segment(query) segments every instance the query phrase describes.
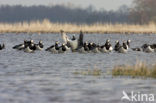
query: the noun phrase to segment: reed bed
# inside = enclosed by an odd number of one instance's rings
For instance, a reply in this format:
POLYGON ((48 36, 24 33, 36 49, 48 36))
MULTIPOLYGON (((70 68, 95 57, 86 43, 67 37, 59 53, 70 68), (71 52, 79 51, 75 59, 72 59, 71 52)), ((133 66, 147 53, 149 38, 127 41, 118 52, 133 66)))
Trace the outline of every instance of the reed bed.
POLYGON ((115 76, 124 76, 139 77, 143 77, 147 78, 148 77, 152 78, 156 78, 156 64, 151 66, 152 65, 147 65, 146 63, 142 62, 138 62, 134 65, 129 65, 115 66, 112 71, 112 75, 115 76))
POLYGON ((79 24, 63 23, 53 23, 51 22, 47 19, 46 19, 42 21, 20 22, 16 23, 0 23, 0 33, 59 33, 61 29, 68 33, 79 33, 80 31, 81 30, 86 33, 98 33, 115 34, 156 34, 156 24, 152 23, 150 23, 146 25, 141 25, 123 24, 107 24, 97 23, 88 25, 86 24, 79 24))

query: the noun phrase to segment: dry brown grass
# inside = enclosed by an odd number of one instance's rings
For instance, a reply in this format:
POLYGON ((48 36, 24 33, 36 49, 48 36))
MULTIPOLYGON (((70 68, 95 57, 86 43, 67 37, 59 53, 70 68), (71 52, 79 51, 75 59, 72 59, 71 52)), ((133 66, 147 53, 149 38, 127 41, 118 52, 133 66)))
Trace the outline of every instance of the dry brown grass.
POLYGON ((147 77, 156 78, 156 65, 151 66, 147 66, 147 64, 143 62, 138 62, 134 65, 129 65, 115 66, 112 71, 112 75, 115 76, 124 76, 139 77, 145 77, 146 78, 147 77))
POLYGON ((3 33, 58 33, 61 31, 59 30, 64 30, 65 32, 72 33, 79 33, 80 30, 84 31, 86 33, 111 33, 118 34, 116 33, 123 34, 156 34, 156 24, 152 23, 150 23, 147 25, 139 25, 121 24, 105 24, 97 23, 89 25, 85 24, 77 25, 78 24, 62 23, 53 23, 46 19, 42 21, 20 22, 11 24, 7 23, 0 23, 0 32, 3 33))

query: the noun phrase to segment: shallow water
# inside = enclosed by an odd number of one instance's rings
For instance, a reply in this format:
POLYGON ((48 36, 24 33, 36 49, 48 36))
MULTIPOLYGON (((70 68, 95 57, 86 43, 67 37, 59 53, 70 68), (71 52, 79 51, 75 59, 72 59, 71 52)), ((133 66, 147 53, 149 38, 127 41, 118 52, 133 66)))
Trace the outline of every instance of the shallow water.
MULTIPOLYGON (((12 49, 13 46, 17 44, 22 43, 24 39, 32 39, 37 42, 41 39, 45 45, 45 49, 56 41, 61 41, 61 36, 57 34, 40 34, 42 35, 34 34, 30 35, 20 34, 0 34, 0 43, 5 43, 7 49, 0 51, 0 103, 46 103, 50 102, 57 103, 122 103, 121 98, 123 96, 122 91, 125 90, 128 94, 132 91, 137 92, 154 94, 156 95, 156 79, 145 79, 137 78, 133 79, 128 77, 118 77, 114 78, 110 75, 108 73, 114 65, 133 64, 138 60, 146 61, 149 65, 155 63, 156 59, 156 53, 147 53, 130 51, 126 54, 115 53, 103 54, 102 53, 96 54, 92 53, 88 54, 70 53, 66 54, 52 54, 48 52, 44 51, 38 51, 34 53, 29 54, 22 51, 17 51, 12 49), (92 69, 95 65, 103 71, 103 75, 99 76, 95 76, 75 75, 74 72, 80 70, 92 69)), ((103 44, 107 38, 110 38, 113 45, 114 45, 115 40, 119 40, 123 41, 128 39, 132 39, 131 47, 140 46, 145 43, 156 43, 156 35, 131 35, 109 34, 85 34, 85 40, 89 41, 93 41, 97 43, 103 44)), ((128 103, 127 101, 123 103, 128 103)))

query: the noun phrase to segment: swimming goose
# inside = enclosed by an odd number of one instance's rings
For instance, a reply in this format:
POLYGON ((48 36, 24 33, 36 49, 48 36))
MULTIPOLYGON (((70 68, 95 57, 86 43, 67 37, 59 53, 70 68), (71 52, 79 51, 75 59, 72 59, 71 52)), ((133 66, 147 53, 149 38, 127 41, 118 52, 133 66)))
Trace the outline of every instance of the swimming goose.
POLYGON ((118 51, 120 53, 127 53, 128 49, 128 46, 126 42, 123 42, 123 43, 122 47, 121 45, 118 51))
POLYGON ((127 40, 127 44, 128 48, 130 48, 130 44, 131 40, 129 40, 131 39, 127 40))
POLYGON ((83 45, 78 48, 78 52, 81 53, 85 53, 89 52, 88 43, 86 41, 83 45))
POLYGON ((99 48, 100 52, 105 53, 109 53, 109 49, 108 51, 104 45, 99 48))
POLYGON ((116 51, 118 51, 121 46, 118 40, 114 42, 117 44, 115 44, 114 49, 116 51))
POLYGON ((149 53, 154 52, 154 48, 153 50, 149 44, 145 49, 144 47, 144 52, 149 53))
POLYGON ((85 42, 82 47, 81 47, 77 50, 81 53, 85 53, 89 52, 88 42, 85 42))
POLYGON ((59 47, 58 53, 65 53, 67 50, 66 45, 63 43, 61 47, 59 47))
POLYGON ((91 43, 91 46, 90 51, 94 53, 100 53, 99 48, 95 43, 91 43))
POLYGON ((105 52, 110 52, 114 49, 113 48, 110 42, 110 39, 107 39, 105 45, 102 46, 102 48, 103 48, 105 52), (106 50, 108 51, 105 51, 106 50))
POLYGON ((14 49, 21 50, 25 48, 25 45, 23 44, 18 44, 20 45, 16 45, 12 48, 14 49))
POLYGON ((58 46, 59 42, 57 41, 56 40, 55 45, 53 45, 47 48, 45 51, 48 51, 52 53, 57 54, 59 49, 59 44, 58 46))
POLYGON ((35 51, 36 49, 36 45, 33 43, 29 45, 29 47, 30 49, 35 51))
POLYGON ((29 53, 34 53, 34 50, 30 49, 29 45, 28 47, 27 45, 24 50, 24 52, 29 53))
POLYGON ((156 44, 153 44, 149 46, 153 49, 156 49, 156 44))
POLYGON ((131 49, 134 51, 142 51, 142 49, 138 47, 134 48, 131 49))
POLYGON ((36 50, 43 50, 43 46, 44 47, 42 40, 41 42, 40 40, 38 44, 35 44, 36 48, 36 50))
POLYGON ((2 46, 0 43, 0 50, 4 49, 5 47, 4 43, 2 46))

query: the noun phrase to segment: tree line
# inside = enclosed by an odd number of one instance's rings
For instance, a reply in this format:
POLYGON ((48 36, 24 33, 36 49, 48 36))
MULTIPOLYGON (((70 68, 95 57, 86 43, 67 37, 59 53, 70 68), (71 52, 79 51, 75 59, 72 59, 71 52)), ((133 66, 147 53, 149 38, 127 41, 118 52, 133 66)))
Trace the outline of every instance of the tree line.
POLYGON ((49 6, 28 6, 14 5, 16 6, 4 5, 0 6, 0 22, 20 22, 25 21, 42 20, 46 18, 53 22, 66 23, 64 22, 73 23, 77 23, 77 24, 81 23, 85 23, 90 24, 99 22, 102 23, 132 23, 141 24, 148 23, 152 21, 156 22, 156 0, 134 0, 133 4, 134 5, 130 8, 124 5, 119 8, 118 10, 114 11, 107 11, 103 9, 103 10, 98 11, 96 10, 91 6, 85 9, 79 8, 73 8, 61 5, 49 6))
POLYGON ((76 8, 70 8, 65 6, 59 5, 49 7, 47 6, 28 6, 30 7, 18 5, 14 6, 5 5, 0 7, 0 22, 11 22, 26 21, 39 20, 48 19, 53 22, 61 22, 80 23, 85 23, 89 24, 97 22, 108 23, 115 23, 120 22, 118 23, 123 23, 128 21, 127 16, 128 18, 128 13, 126 12, 123 13, 123 11, 119 9, 118 11, 108 11, 104 10, 100 11, 92 10, 92 8, 91 6, 86 9, 76 8))

